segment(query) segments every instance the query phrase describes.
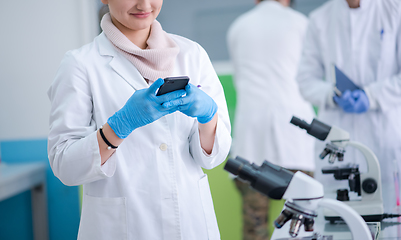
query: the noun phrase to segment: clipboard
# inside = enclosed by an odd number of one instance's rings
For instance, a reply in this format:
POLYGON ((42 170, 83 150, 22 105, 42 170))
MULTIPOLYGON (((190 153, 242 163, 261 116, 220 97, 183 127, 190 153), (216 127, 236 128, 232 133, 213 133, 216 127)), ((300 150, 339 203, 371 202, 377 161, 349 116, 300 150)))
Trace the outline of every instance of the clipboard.
POLYGON ((344 92, 347 90, 353 91, 355 90, 362 89, 357 85, 346 75, 334 64, 332 66, 332 70, 333 78, 335 81, 335 85, 334 90, 336 94, 336 95, 341 96, 343 92, 344 92))

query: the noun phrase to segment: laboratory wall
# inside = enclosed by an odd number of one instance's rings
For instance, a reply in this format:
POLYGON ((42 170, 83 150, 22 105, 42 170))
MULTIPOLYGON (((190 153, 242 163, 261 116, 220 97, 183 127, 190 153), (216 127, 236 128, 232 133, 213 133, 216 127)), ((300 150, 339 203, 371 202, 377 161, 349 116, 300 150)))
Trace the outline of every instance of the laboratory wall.
MULTIPOLYGON (((170 0, 164 2, 163 8, 158 18, 166 31, 187 37, 200 43, 207 51, 210 57, 214 61, 227 61, 229 58, 226 46, 226 37, 227 29, 234 19, 244 12, 249 10, 255 6, 255 0, 203 0, 199 1, 193 0, 170 0)), ((293 8, 307 15, 314 9, 328 0, 294 0, 293 8)))
MULTIPOLYGON (((97 23, 97 8, 99 0, 67 0, 61 1, 45 0, 39 1, 16 0, 12 1, 3 1, 0 10, 1 33, 0 48, 0 150, 1 164, 15 164, 31 162, 44 162, 48 165, 47 150, 48 118, 50 105, 46 92, 54 77, 60 62, 66 51, 76 48, 91 41, 98 32, 97 23)), ((47 180, 49 232, 50 239, 76 239, 80 212, 78 187, 66 187, 53 174, 49 165, 45 176, 47 180)), ((28 240, 33 239, 31 196, 29 190, 0 202, 0 240, 28 240)))
MULTIPOLYGON (((48 120, 50 104, 47 95, 47 91, 56 73, 64 54, 69 50, 77 48, 91 41, 99 33, 98 11, 101 0, 43 0, 39 1, 16 0, 12 1, 3 1, 0 10, 1 33, 0 48, 0 158, 3 163, 10 164, 39 161, 48 163, 47 154, 47 146, 48 120)), ((162 11, 158 18, 166 31, 184 36, 200 43, 207 51, 218 73, 226 94, 231 121, 235 121, 234 117, 235 105, 235 92, 232 82, 232 72, 225 42, 227 29, 234 19, 254 6, 254 0, 204 0, 200 1, 190 0, 165 0, 162 11)), ((68 187, 63 185, 52 173, 49 165, 47 171, 49 222, 49 239, 76 239, 80 212, 78 187, 68 187)), ((241 224, 239 196, 220 165, 217 169, 208 171, 216 211, 223 240, 228 239, 233 240, 240 239, 241 224)), ((0 240, 17 239, 33 239, 30 193, 26 192, 0 202, 0 240)), ((294 8, 306 14, 327 0, 295 0, 294 8)))

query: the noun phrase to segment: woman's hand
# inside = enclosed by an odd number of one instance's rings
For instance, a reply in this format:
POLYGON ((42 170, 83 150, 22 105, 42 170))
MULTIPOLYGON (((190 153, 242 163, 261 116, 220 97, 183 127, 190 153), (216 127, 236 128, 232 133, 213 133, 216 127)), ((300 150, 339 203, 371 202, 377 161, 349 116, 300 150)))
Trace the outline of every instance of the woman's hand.
POLYGON ((160 96, 156 96, 156 90, 164 83, 164 79, 158 78, 149 88, 136 91, 128 100, 124 106, 117 112, 109 118, 107 122, 119 138, 124 139, 135 129, 153 122, 158 119, 166 115, 174 112, 178 110, 178 106, 174 105, 166 105, 165 102, 178 101, 186 94, 186 91, 180 90, 165 94, 160 96))
POLYGON ((185 88, 186 96, 179 98, 163 103, 163 106, 167 108, 174 107, 178 107, 178 110, 188 116, 192 117, 196 117, 199 123, 204 124, 210 122, 213 118, 216 113, 218 108, 217 105, 213 99, 203 91, 192 84, 188 84, 185 88))

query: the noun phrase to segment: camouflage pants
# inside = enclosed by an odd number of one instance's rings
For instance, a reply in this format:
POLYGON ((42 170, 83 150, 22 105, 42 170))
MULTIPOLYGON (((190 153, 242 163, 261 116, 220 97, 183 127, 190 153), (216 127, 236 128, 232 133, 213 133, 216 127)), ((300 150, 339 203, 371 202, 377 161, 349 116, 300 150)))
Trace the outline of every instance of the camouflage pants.
MULTIPOLYGON (((235 184, 241 195, 243 204, 242 208, 243 214, 243 240, 268 240, 270 235, 268 219, 268 215, 270 202, 268 197, 251 188, 249 183, 242 181, 237 178, 234 179, 235 184)), ((313 177, 313 172, 301 171, 303 172, 313 177)), ((289 170, 295 172, 298 170, 289 170)))

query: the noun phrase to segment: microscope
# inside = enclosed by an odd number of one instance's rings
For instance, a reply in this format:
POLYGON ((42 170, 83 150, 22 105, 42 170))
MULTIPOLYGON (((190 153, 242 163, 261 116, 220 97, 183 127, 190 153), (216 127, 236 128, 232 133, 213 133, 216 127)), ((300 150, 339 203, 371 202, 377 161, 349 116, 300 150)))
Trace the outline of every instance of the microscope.
MULTIPOLYGON (((347 164, 340 167, 326 167, 321 169, 323 174, 333 174, 336 180, 348 180, 349 189, 337 189, 337 200, 341 201, 349 206, 362 216, 363 219, 368 222, 379 222, 388 217, 392 217, 391 214, 384 214, 382 194, 381 176, 380 167, 378 160, 374 153, 364 145, 358 142, 350 141, 349 133, 341 129, 334 126, 329 126, 315 119, 309 124, 299 118, 293 117, 289 122, 307 131, 307 133, 322 141, 328 141, 325 148, 319 156, 322 160, 328 155, 328 161, 331 165, 337 160, 341 163, 344 159, 345 147, 350 146, 359 150, 363 155, 367 163, 368 173, 360 173, 358 164, 347 164), (358 200, 350 200, 349 195, 349 191, 355 192, 358 196, 358 200)), ((325 211, 325 219, 331 222, 342 219, 334 211, 325 211)))
MULTIPOLYGON (((274 199, 285 199, 286 201, 283 210, 274 223, 276 228, 282 228, 286 223, 290 221, 289 235, 293 238, 297 237, 303 225, 305 232, 314 232, 314 220, 317 216, 317 209, 320 207, 328 208, 337 213, 347 224, 352 234, 353 240, 372 240, 372 235, 366 223, 359 214, 350 207, 342 202, 337 200, 324 198, 324 189, 322 184, 311 177, 299 171, 295 173, 266 161, 260 166, 255 165, 240 157, 233 159, 228 159, 224 169, 237 176, 242 180, 249 181, 252 187, 256 190, 274 199)), ((309 239, 320 239, 322 238, 312 237, 309 239)), ((317 232, 312 235, 316 236, 317 232)))

